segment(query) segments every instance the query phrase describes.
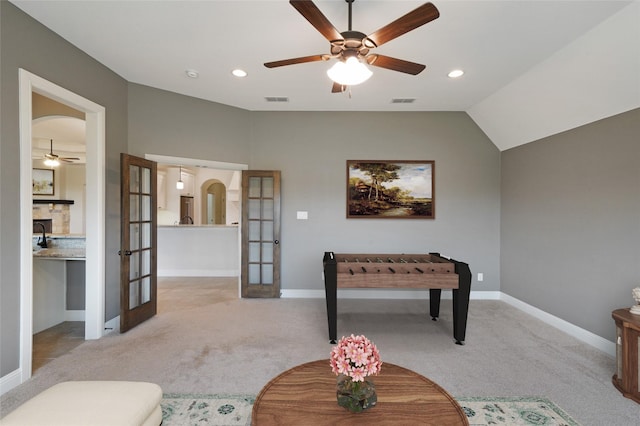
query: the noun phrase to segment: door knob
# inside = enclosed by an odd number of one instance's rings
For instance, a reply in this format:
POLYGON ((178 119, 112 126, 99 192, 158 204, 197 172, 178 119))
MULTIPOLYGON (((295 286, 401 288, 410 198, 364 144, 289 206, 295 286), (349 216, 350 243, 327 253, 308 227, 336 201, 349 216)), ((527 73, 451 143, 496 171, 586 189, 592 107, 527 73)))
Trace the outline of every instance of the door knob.
POLYGON ((279 244, 279 240, 276 239, 274 242, 274 244, 278 245, 279 244))

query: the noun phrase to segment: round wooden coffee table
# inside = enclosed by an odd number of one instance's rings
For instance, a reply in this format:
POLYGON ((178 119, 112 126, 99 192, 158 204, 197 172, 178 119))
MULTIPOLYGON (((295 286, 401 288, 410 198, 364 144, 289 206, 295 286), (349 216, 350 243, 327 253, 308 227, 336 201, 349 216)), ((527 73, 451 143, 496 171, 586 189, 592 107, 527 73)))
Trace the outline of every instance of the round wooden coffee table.
POLYGON ((337 404, 336 393, 336 377, 332 372, 328 359, 303 364, 286 371, 274 378, 261 390, 253 406, 252 417, 252 426, 277 425, 352 425, 356 424, 381 425, 469 425, 467 417, 458 403, 447 392, 434 382, 408 369, 389 363, 383 363, 380 375, 371 377, 375 384, 378 399, 377 404, 361 413, 351 413, 337 404))

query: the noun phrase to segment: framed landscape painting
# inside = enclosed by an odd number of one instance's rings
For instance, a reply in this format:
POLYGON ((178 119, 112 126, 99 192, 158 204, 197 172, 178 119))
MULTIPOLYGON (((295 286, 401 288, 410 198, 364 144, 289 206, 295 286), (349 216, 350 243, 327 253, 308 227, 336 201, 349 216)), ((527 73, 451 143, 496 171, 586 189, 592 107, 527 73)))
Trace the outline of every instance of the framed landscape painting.
POLYGON ((32 171, 32 181, 33 195, 54 195, 54 170, 48 169, 40 169, 34 168, 32 171))
POLYGON ((378 218, 401 219, 435 219, 435 161, 393 161, 371 160, 347 160, 347 218, 378 218))

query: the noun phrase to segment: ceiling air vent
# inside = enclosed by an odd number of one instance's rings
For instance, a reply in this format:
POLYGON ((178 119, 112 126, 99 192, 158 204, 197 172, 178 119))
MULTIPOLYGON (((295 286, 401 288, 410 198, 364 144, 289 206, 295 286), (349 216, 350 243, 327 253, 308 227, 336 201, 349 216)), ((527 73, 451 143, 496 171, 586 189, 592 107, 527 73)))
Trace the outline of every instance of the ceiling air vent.
POLYGON ((286 97, 274 96, 269 96, 265 97, 265 99, 267 102, 287 102, 290 100, 286 97))
POLYGON ((414 98, 393 98, 391 101, 392 104, 405 104, 414 103, 416 99, 414 98))

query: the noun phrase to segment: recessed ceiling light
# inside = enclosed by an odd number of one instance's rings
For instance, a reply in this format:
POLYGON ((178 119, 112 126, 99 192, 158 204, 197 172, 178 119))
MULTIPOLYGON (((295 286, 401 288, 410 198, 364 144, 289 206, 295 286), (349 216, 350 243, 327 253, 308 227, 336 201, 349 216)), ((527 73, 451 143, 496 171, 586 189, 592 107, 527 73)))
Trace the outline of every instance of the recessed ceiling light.
POLYGON ((232 72, 233 75, 237 77, 245 77, 247 76, 247 72, 241 69, 234 69, 232 72))
POLYGON ((457 70, 451 70, 453 71, 449 72, 448 77, 452 78, 456 78, 461 77, 464 73, 464 71, 459 69, 455 69, 457 70))
POLYGON ((196 70, 189 69, 185 71, 186 75, 190 78, 198 78, 199 74, 196 70))

